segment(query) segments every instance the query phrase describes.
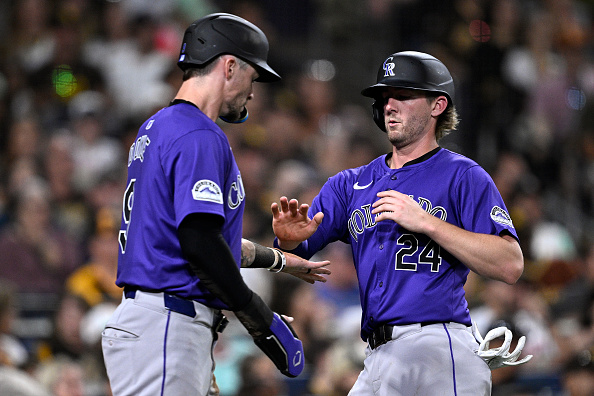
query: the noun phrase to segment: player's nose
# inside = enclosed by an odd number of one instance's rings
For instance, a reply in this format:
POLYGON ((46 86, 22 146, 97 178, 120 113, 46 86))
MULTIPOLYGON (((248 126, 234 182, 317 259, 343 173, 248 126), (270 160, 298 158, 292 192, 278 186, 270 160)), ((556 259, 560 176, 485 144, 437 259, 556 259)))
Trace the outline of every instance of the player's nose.
POLYGON ((396 112, 398 107, 398 102, 396 99, 387 97, 385 100, 384 107, 385 113, 390 114, 388 113, 395 112, 396 112))

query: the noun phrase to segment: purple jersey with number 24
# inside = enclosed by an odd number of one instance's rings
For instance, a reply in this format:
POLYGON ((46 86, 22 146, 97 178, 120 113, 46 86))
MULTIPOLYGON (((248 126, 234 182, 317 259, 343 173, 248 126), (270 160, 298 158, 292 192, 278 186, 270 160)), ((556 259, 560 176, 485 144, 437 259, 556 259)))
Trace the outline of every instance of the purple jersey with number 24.
POLYGON ((421 161, 414 161, 399 169, 391 169, 385 164, 386 154, 365 166, 340 172, 328 180, 312 203, 310 210, 311 215, 321 211, 325 216, 317 231, 294 252, 309 258, 332 241, 341 240, 351 245, 359 283, 362 308, 362 338, 366 340, 371 331, 381 324, 398 325, 423 322, 455 322, 470 325, 471 321, 463 287, 469 272, 467 267, 425 235, 411 232, 389 220, 375 223, 371 205, 378 200, 376 193, 391 189, 410 196, 429 213, 466 230, 481 233, 498 235, 505 231, 518 238, 501 196, 490 176, 474 161, 445 149, 439 149, 435 154, 421 161))
POLYGON ((130 286, 142 289, 167 292, 183 298, 192 299, 214 308, 225 309, 225 305, 204 288, 183 257, 177 235, 177 229, 183 219, 191 213, 209 213, 221 216, 225 219, 222 233, 239 267, 241 251, 242 219, 245 195, 240 173, 226 136, 217 125, 192 104, 180 103, 162 109, 142 125, 136 139, 129 152, 127 188, 124 194, 122 224, 119 236, 120 248, 116 285, 121 286, 130 286))

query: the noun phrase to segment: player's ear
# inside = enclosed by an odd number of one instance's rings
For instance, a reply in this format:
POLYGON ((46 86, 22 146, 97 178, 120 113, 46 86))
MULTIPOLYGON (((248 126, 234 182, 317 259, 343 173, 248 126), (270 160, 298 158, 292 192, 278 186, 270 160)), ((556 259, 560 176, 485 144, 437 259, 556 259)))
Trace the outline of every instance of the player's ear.
POLYGON ((226 79, 229 80, 232 78, 238 66, 237 60, 232 56, 225 56, 223 57, 224 63, 224 70, 226 79))
POLYGON ((436 117, 443 113, 446 109, 448 104, 448 100, 446 96, 442 95, 440 95, 433 100, 432 107, 433 105, 431 115, 435 117, 436 117))

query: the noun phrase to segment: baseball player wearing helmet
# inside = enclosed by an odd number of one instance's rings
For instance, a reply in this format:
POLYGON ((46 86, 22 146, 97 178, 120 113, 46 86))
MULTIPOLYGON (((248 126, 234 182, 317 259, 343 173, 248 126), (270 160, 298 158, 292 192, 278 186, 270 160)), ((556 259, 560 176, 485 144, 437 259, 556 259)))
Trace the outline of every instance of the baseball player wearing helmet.
MULTIPOLYGON (((361 336, 368 344, 364 366, 349 396, 465 395, 491 395, 490 367, 478 353, 479 344, 473 335, 464 287, 470 269, 480 275, 513 285, 523 273, 523 256, 513 224, 501 196, 489 175, 476 162, 438 146, 439 139, 457 126, 453 79, 445 65, 433 56, 419 52, 407 51, 391 54, 381 64, 375 84, 363 90, 362 94, 375 100, 372 106, 374 120, 392 144, 392 151, 361 167, 342 171, 328 180, 309 206, 283 197, 271 205, 276 246, 308 258, 334 240, 350 244, 358 277, 362 307, 361 336), (316 215, 309 219, 309 210, 316 215)), ((498 355, 500 361, 511 355, 506 351, 498 355)))
POLYGON ((124 289, 122 302, 106 325, 102 338, 103 354, 113 395, 212 395, 217 394, 212 350, 226 319, 220 310, 232 310, 254 339, 255 344, 269 356, 283 374, 295 378, 304 368, 303 346, 289 324, 290 319, 273 312, 243 281, 238 267, 268 268, 276 273, 283 270, 311 283, 322 279, 329 271, 322 267, 328 262, 315 263, 243 240, 241 236, 245 194, 240 173, 226 136, 215 122, 218 116, 229 122, 243 122, 247 117, 246 103, 253 97, 252 86, 254 81, 269 82, 279 80, 279 75, 267 64, 268 42, 261 30, 249 22, 232 14, 211 14, 194 22, 185 32, 178 64, 184 72, 182 84, 173 102, 145 121, 129 151, 127 187, 124 194, 121 228, 119 235, 120 248, 116 284, 124 289))

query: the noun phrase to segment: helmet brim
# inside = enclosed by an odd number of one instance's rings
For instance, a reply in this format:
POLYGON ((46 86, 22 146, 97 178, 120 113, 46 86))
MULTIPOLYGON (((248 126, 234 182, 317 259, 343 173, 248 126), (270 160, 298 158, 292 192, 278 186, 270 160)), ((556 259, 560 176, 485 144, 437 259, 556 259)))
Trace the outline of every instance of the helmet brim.
POLYGON ((270 82, 275 82, 281 80, 280 75, 273 70, 266 62, 261 62, 253 63, 252 61, 252 66, 255 68, 259 75, 259 77, 254 81, 267 83, 270 82))
POLYGON ((362 90, 361 93, 364 96, 372 98, 377 98, 382 95, 380 93, 390 86, 387 85, 382 83, 378 83, 368 87, 362 90))
POLYGON ((428 89, 424 87, 415 86, 414 84, 406 83, 399 84, 390 82, 390 84, 378 83, 368 87, 362 90, 361 93, 364 96, 375 99, 379 99, 382 95, 382 92, 389 88, 398 88, 409 89, 440 94, 445 95, 448 99, 448 105, 452 104, 452 99, 449 94, 445 91, 441 91, 433 89, 428 89))

